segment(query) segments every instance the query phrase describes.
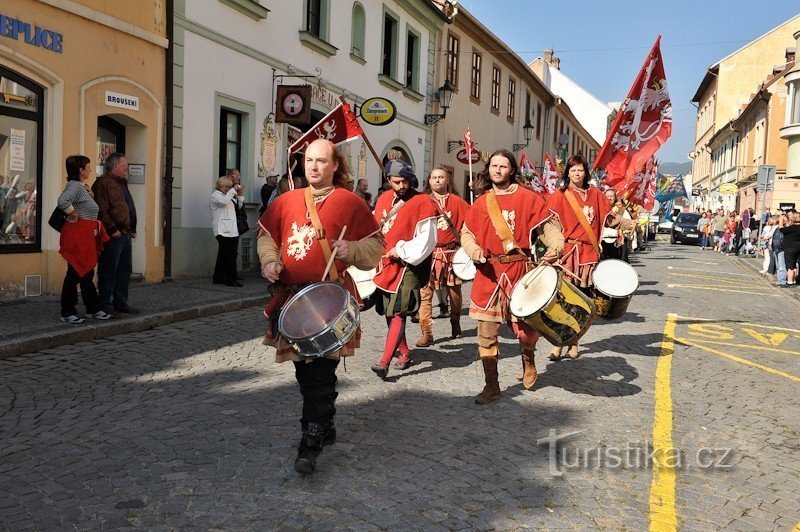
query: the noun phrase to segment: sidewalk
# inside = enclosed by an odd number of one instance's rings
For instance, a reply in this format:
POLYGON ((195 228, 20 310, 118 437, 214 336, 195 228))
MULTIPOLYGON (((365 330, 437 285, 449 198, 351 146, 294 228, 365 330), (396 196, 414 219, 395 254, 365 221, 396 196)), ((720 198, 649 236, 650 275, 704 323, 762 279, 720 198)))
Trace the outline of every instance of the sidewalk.
POLYGON ((753 274, 753 276, 769 283, 775 289, 799 302, 800 302, 800 286, 795 286, 794 288, 784 289, 773 285, 774 281, 774 276, 761 274, 760 270, 763 265, 763 257, 749 256, 730 256, 743 271, 753 274))
MULTIPOLYGON (((60 296, 51 295, 5 301, 0 301, 0 359, 77 342, 94 340, 131 332, 146 330, 167 324, 266 304, 267 298, 267 282, 256 273, 245 274, 244 287, 239 288, 213 284, 210 278, 181 279, 165 283, 144 283, 130 285, 130 304, 142 310, 140 315, 125 314, 122 318, 103 321, 89 319, 79 326, 60 322, 60 296)), ((79 312, 85 312, 83 304, 79 301, 79 312)))

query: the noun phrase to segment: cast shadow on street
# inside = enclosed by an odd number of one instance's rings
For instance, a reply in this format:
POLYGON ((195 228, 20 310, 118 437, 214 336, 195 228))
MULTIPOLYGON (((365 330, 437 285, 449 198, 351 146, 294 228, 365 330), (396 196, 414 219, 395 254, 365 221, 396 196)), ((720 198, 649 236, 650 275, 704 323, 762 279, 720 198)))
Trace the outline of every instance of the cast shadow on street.
POLYGON ((640 393, 642 388, 632 383, 639 375, 638 371, 626 361, 625 357, 613 356, 599 356, 597 357, 582 357, 576 360, 568 359, 548 363, 544 372, 539 375, 534 390, 549 386, 560 388, 572 393, 586 395, 612 397, 620 397, 634 395, 640 393))
POLYGON ((616 335, 607 339, 599 340, 585 344, 581 344, 581 353, 607 353, 605 352, 618 353, 624 355, 630 354, 644 356, 660 356, 661 350, 661 342, 664 335, 657 333, 647 333, 649 334, 625 335, 616 335))

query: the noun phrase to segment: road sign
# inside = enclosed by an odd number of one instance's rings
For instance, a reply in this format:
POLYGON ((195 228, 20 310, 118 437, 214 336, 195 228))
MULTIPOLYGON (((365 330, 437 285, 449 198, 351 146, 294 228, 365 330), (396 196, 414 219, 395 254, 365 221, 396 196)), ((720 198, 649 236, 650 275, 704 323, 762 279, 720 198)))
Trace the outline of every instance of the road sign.
POLYGON ((757 182, 757 192, 766 192, 774 190, 774 186, 776 171, 776 166, 772 165, 758 165, 757 182))

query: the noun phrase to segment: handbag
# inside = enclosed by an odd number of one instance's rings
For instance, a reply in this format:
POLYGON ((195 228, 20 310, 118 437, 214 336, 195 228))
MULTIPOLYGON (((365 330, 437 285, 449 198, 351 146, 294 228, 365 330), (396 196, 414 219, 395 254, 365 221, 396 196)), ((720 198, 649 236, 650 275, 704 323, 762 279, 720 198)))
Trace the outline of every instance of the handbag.
POLYGON ((236 216, 237 229, 240 236, 245 234, 250 229, 247 221, 247 217, 246 210, 245 206, 239 207, 235 199, 233 199, 236 216))
POLYGON ((61 232, 68 218, 68 216, 63 210, 58 207, 56 207, 50 216, 48 220, 48 224, 59 233, 61 232))

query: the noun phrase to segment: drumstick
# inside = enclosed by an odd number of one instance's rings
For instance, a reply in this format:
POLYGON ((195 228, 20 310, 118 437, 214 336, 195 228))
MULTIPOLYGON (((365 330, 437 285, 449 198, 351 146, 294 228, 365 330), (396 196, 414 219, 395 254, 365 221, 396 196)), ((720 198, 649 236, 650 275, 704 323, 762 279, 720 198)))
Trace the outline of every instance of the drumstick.
POLYGON ((560 269, 565 273, 566 273, 570 276, 579 281, 581 281, 581 278, 576 275, 572 272, 565 268, 562 264, 558 263, 553 264, 558 267, 560 269))
POLYGON ((360 239, 356 242, 361 242, 375 235, 381 231, 381 228, 380 228, 360 239))
MULTIPOLYGON (((332 265, 336 255, 335 250, 339 248, 335 246, 328 261, 324 272, 321 280, 324 281, 328 275, 330 269, 332 265)), ((347 226, 343 226, 343 227, 337 240, 341 240, 344 236, 347 226)))

